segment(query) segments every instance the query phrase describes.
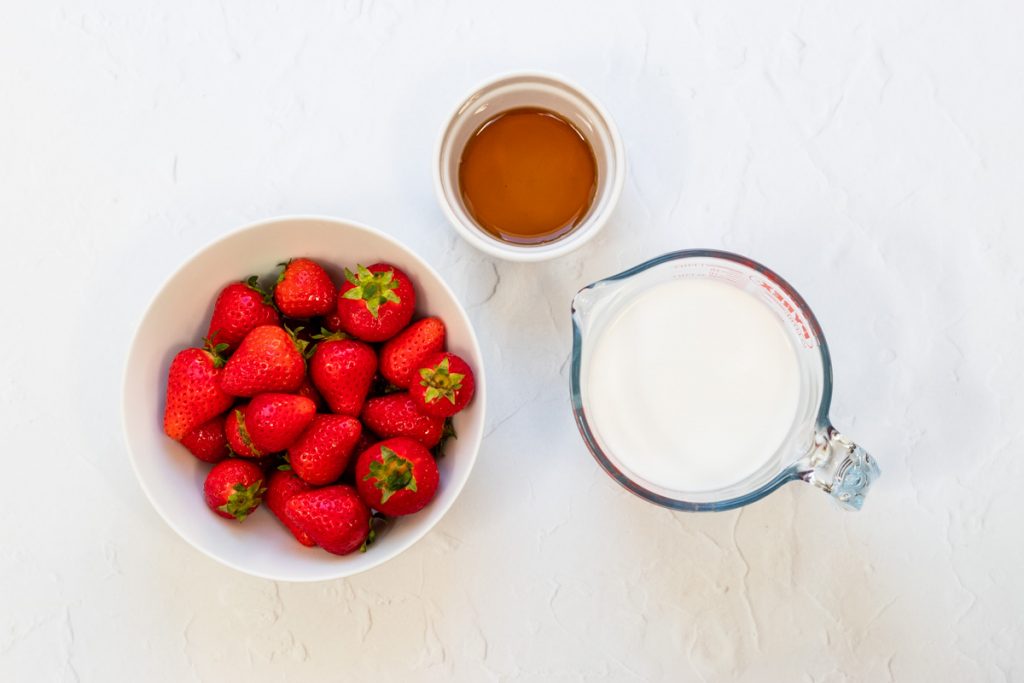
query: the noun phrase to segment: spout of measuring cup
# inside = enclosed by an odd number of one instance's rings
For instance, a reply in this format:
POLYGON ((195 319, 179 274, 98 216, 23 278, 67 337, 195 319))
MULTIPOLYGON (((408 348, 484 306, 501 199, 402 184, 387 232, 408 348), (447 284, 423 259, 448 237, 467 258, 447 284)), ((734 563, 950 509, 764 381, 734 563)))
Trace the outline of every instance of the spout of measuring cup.
POLYGON ((597 302, 599 296, 594 289, 594 285, 590 285, 580 290, 575 296, 572 301, 572 314, 575 319, 584 324, 588 321, 597 302))
POLYGON ((580 332, 585 332, 599 313, 623 288, 623 283, 610 279, 595 282, 580 289, 572 300, 571 310, 573 319, 580 332))
POLYGON ((829 493, 840 506, 848 510, 860 510, 866 494, 875 480, 880 476, 880 469, 875 459, 863 449, 829 425, 816 436, 814 448, 800 472, 800 478, 829 493))

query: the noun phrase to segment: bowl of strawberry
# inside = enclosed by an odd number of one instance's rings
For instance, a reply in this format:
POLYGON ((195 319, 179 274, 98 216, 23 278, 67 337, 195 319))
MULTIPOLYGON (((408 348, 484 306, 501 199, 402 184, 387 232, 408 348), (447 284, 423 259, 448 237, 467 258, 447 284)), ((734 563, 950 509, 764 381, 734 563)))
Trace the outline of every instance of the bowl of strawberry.
POLYGON ((312 581, 350 576, 397 556, 430 531, 456 500, 474 465, 482 435, 485 400, 480 349, 467 315, 441 277, 412 251, 386 235, 362 225, 330 218, 300 217, 268 220, 240 229, 201 250, 172 275, 152 301, 133 340, 125 371, 123 401, 125 436, 138 479, 157 511, 180 536, 207 555, 246 573, 277 580, 312 581))

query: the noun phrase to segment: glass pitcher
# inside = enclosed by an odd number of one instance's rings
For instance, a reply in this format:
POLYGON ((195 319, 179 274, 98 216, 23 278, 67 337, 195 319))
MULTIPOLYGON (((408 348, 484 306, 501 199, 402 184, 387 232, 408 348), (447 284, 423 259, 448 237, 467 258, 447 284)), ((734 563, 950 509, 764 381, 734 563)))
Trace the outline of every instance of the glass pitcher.
POLYGON ((621 273, 586 286, 578 292, 572 302, 573 342, 571 373, 571 399, 577 425, 588 448, 605 471, 622 486, 645 500, 673 509, 691 511, 718 511, 738 507, 758 500, 789 481, 804 481, 826 492, 845 509, 860 510, 869 486, 881 474, 875 459, 832 426, 828 415, 832 391, 832 375, 829 351, 822 330, 803 298, 782 277, 760 264, 736 254, 710 250, 685 250, 663 255, 621 273), (666 489, 633 473, 603 445, 597 426, 588 422, 588 400, 585 380, 592 349, 606 324, 617 316, 638 294, 658 284, 681 278, 709 278, 741 289, 761 300, 780 320, 798 354, 799 392, 796 414, 785 440, 757 471, 730 486, 710 491, 679 491, 666 489))

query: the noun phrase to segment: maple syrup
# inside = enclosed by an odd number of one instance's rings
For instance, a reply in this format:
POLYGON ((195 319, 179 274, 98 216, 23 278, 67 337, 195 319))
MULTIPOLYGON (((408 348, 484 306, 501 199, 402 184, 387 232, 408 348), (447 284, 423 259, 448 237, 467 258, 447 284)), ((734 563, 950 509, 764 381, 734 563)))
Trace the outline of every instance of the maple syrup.
POLYGON ((459 169, 460 192, 467 210, 481 228, 500 240, 513 244, 532 245, 554 241, 569 233, 584 220, 594 199, 597 185, 597 163, 590 145, 580 131, 568 121, 554 112, 538 108, 519 108, 501 112, 480 126, 469 139, 462 153, 459 169))

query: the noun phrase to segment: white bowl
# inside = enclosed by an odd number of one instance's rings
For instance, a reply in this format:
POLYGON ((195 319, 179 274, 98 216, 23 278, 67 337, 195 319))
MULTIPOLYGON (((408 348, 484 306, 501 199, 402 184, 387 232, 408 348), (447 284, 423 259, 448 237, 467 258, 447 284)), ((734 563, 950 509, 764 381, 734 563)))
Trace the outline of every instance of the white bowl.
POLYGON ((434 173, 435 189, 440 206, 459 234, 477 248, 493 256, 515 261, 539 261, 557 257, 580 247, 594 236, 607 222, 621 194, 625 176, 625 160, 622 143, 613 120, 598 101, 580 87, 553 73, 521 72, 501 76, 476 87, 458 106, 444 127, 435 149, 434 173), (487 121, 503 111, 523 107, 537 107, 556 112, 566 118, 582 132, 593 149, 597 164, 598 183, 593 204, 581 224, 563 237, 548 243, 536 245, 520 245, 504 242, 479 227, 473 219, 462 201, 458 178, 462 152, 469 138, 487 121))
POLYGON ((317 581, 349 576, 372 568, 404 552, 436 525, 455 501, 471 473, 482 437, 486 399, 485 375, 478 342, 466 313, 439 274, 412 251, 385 234, 353 222, 323 217, 286 217, 257 222, 229 234, 200 250, 171 276, 152 300, 136 332, 126 363, 123 388, 123 422, 130 458, 141 486, 160 515, 185 540, 208 556, 240 571, 269 579, 289 581, 317 581), (264 505, 241 525, 214 515, 204 504, 202 487, 209 465, 198 461, 183 446, 163 435, 162 422, 168 366, 177 350, 198 344, 205 333, 215 297, 223 286, 251 274, 271 274, 280 261, 297 256, 312 257, 329 269, 339 284, 342 267, 386 261, 406 271, 417 290, 417 313, 440 316, 447 326, 447 349, 465 358, 475 371, 476 395, 469 407, 453 419, 459 437, 448 442, 445 456, 438 461, 441 482, 436 497, 422 512, 390 522, 367 552, 337 557, 317 548, 302 547, 264 505))

